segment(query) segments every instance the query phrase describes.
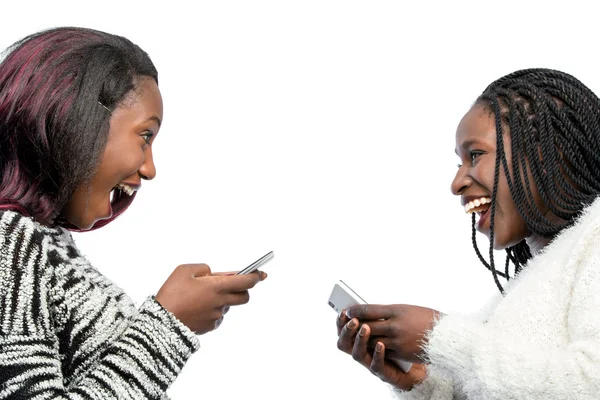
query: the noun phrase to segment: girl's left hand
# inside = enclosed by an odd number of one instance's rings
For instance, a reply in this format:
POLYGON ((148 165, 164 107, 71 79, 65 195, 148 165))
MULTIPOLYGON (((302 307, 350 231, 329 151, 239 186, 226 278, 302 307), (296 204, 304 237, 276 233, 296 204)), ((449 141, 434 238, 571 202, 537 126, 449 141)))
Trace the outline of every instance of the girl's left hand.
POLYGON ((370 331, 369 347, 374 349, 377 342, 383 343, 386 350, 386 357, 396 358, 417 363, 423 363, 423 347, 426 343, 426 335, 433 327, 435 322, 442 314, 438 311, 428 308, 410 305, 356 305, 346 310, 346 314, 350 320, 356 318, 360 324, 368 324, 370 331))

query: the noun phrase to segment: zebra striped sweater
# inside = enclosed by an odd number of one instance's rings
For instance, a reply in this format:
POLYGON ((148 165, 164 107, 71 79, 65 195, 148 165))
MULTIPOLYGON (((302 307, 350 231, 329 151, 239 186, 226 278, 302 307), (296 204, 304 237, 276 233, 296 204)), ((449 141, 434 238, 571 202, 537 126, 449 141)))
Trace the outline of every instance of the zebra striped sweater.
POLYGON ((125 293, 96 270, 78 251, 69 232, 62 228, 43 226, 15 212, 4 211, 0 213, 0 399, 165 399, 167 389, 177 376, 187 360, 199 347, 198 338, 151 296, 137 309, 125 293))

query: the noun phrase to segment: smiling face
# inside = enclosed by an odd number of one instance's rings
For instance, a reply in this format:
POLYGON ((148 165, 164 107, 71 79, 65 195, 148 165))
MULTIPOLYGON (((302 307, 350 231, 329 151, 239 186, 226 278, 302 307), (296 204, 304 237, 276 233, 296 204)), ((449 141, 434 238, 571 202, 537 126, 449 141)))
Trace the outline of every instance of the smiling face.
MULTIPOLYGON (((461 165, 451 186, 452 193, 461 197, 461 202, 468 213, 477 212, 479 216, 477 227, 478 231, 490 238, 491 206, 491 200, 494 182, 494 175, 496 156, 496 132, 494 115, 482 105, 477 104, 461 119, 456 132, 456 152, 461 160, 461 165)), ((513 246, 529 236, 529 231, 511 196, 505 174, 500 166, 496 199, 496 204, 494 226, 494 240, 493 247, 498 250, 513 246)), ((509 138, 504 135, 504 144, 508 165, 511 163, 509 138)))
POLYGON ((130 196, 141 187, 141 181, 154 179, 156 173, 152 153, 152 143, 158 132, 163 116, 162 98, 156 82, 152 78, 142 77, 138 80, 136 87, 127 97, 120 106, 113 111, 111 116, 109 134, 106 147, 97 170, 89 182, 83 184, 78 187, 60 214, 78 228, 84 230, 92 228, 97 221, 111 218, 115 209, 122 208, 132 200, 130 196))

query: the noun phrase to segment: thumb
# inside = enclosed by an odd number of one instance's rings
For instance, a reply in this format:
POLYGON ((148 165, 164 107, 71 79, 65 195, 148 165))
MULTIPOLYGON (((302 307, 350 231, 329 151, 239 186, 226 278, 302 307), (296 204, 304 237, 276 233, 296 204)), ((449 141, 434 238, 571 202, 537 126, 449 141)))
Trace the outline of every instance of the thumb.
POLYGON ((192 277, 196 278, 197 277, 201 277, 209 275, 211 275, 211 270, 209 266, 205 264, 185 264, 180 266, 187 272, 185 273, 191 273, 192 277))
POLYGON ((227 276, 236 275, 237 272, 235 271, 231 271, 227 272, 213 272, 212 275, 215 276, 227 276))

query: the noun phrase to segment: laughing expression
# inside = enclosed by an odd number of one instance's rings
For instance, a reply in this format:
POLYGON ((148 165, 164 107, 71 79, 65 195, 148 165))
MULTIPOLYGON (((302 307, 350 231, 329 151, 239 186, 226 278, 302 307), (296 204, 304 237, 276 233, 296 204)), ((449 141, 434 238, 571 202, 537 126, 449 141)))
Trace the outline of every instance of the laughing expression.
MULTIPOLYGON (((490 238, 491 207, 496 155, 496 133, 494 116, 488 109, 481 105, 476 105, 461 119, 456 132, 456 152, 460 159, 461 163, 451 186, 452 193, 461 197, 461 203, 466 213, 478 213, 477 230, 490 238)), ((529 232, 524 220, 518 211, 510 193, 506 177, 500 165, 494 223, 494 240, 493 247, 497 250, 505 249, 518 243, 528 236, 529 232)), ((510 141, 505 133, 504 144, 508 165, 511 165, 510 148, 510 141)))
POLYGON ((97 221, 111 218, 114 212, 127 206, 141 187, 142 180, 150 180, 155 177, 156 171, 153 161, 152 144, 159 130, 163 116, 162 98, 156 82, 151 78, 141 77, 135 89, 126 98, 119 107, 112 111, 109 134, 106 147, 97 170, 89 182, 79 185, 63 210, 61 215, 81 230, 91 229, 97 221))

